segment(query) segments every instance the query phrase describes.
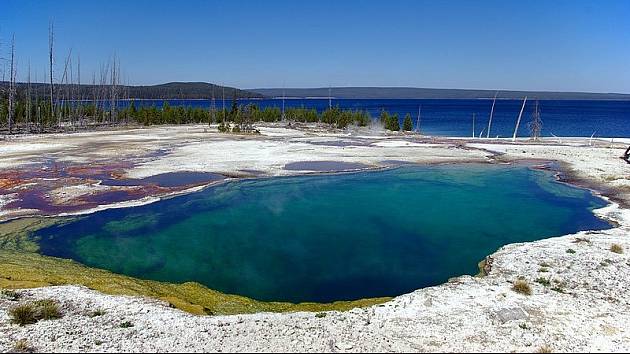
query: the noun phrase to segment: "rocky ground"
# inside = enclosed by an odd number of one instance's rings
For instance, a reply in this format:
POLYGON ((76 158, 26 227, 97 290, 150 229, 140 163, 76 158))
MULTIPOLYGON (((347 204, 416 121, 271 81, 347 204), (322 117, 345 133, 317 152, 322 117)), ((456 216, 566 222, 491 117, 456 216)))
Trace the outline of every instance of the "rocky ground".
POLYGON ((138 179, 149 174, 189 170, 225 173, 243 169, 261 171, 266 175, 292 174, 282 167, 289 162, 308 160, 354 162, 377 166, 388 160, 427 162, 539 159, 560 161, 568 172, 567 179, 584 185, 595 186, 621 205, 613 204, 596 212, 619 225, 611 230, 582 233, 528 243, 507 245, 488 258, 485 277, 460 277, 440 286, 422 289, 396 298, 384 304, 345 312, 236 315, 232 316, 194 316, 169 307, 158 300, 136 297, 107 296, 79 286, 63 286, 21 290, 16 300, 9 294, 0 297, 0 350, 27 349, 42 351, 371 351, 541 351, 630 351, 630 237, 630 210, 626 209, 630 187, 630 166, 618 158, 624 151, 623 144, 608 140, 568 139, 538 142, 493 140, 431 139, 400 135, 384 136, 369 132, 331 133, 269 126, 261 129, 263 136, 238 138, 213 135, 203 131, 205 127, 155 128, 128 132, 75 134, 52 139, 48 137, 19 139, 0 143, 0 166, 15 168, 28 165, 31 159, 45 155, 77 163, 119 154, 139 155, 152 152, 157 146, 169 148, 169 154, 140 161, 124 172, 138 179), (48 297, 60 303, 62 318, 24 326, 11 323, 9 311, 17 305, 48 297), (94 135, 100 136, 101 149, 90 148, 94 135))

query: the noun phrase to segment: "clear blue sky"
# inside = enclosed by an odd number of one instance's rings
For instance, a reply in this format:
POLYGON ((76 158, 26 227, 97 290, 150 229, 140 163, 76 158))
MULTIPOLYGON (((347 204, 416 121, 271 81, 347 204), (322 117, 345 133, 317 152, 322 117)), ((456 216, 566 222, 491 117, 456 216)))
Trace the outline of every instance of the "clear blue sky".
POLYGON ((0 0, 0 35, 4 57, 11 34, 15 34, 20 78, 24 78, 28 60, 39 78, 45 76, 48 21, 54 20, 56 31, 57 76, 61 74, 63 58, 70 48, 81 56, 83 77, 88 77, 115 52, 119 57, 125 74, 131 84, 152 84, 173 81, 207 81, 240 87, 391 86, 620 92, 630 93, 630 1, 549 1, 519 1, 515 0, 479 1, 466 0, 402 1, 232 1, 60 1, 0 0))

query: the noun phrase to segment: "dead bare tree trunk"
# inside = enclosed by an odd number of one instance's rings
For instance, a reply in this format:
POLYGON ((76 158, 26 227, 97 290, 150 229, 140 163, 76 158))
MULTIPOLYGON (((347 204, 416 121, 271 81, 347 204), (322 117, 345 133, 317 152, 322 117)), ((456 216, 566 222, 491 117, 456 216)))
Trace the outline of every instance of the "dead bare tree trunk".
POLYGON ((106 86, 108 78, 109 67, 109 63, 105 64, 107 65, 102 65, 101 68, 99 86, 99 113, 101 116, 101 124, 106 124, 107 120, 106 121, 105 108, 105 104, 107 100, 107 86, 106 86))
POLYGON ((66 103, 65 99, 69 96, 68 73, 68 68, 71 54, 72 50, 70 50, 68 55, 65 61, 63 74, 61 80, 62 87, 57 93, 57 101, 61 101, 61 108, 58 112, 58 127, 61 128, 64 111, 66 111, 66 103), (63 89, 65 84, 65 91, 63 89))
POLYGON ((15 87, 15 79, 16 75, 15 62, 15 37, 13 34, 12 39, 11 49, 10 70, 10 75, 8 105, 8 126, 9 134, 13 134, 12 133, 14 114, 15 87))
POLYGON ((92 106, 94 109, 93 115, 94 123, 97 123, 98 105, 97 97, 98 97, 96 82, 96 74, 97 73, 93 72, 92 79, 92 106))
POLYGON ((110 92, 110 124, 116 124, 117 102, 117 84, 118 76, 116 58, 114 54, 112 67, 110 81, 111 79, 110 92))
POLYGON ((69 63, 69 67, 68 76, 66 84, 66 100, 67 114, 70 119, 70 126, 73 131, 75 123, 74 106, 74 98, 75 92, 73 68, 72 58, 70 55, 68 58, 69 63))
POLYGON ((222 84, 223 88, 223 125, 225 125, 225 86, 223 85, 222 84))
POLYGON ((529 124, 530 134, 531 132, 531 137, 533 140, 537 140, 540 138, 542 129, 542 121, 540 115, 539 105, 538 101, 536 101, 535 108, 534 113, 533 111, 532 119, 529 124))
POLYGON ((489 138, 490 136, 491 127, 496 100, 498 94, 498 90, 495 94, 493 101, 490 115, 489 119, 488 126, 486 134, 486 138, 489 138))
MULTIPOLYGON (((39 90, 35 90, 35 102, 37 103, 36 126, 37 131, 40 133, 42 132, 41 110, 41 103, 39 97, 39 90)), ((38 82, 38 78, 37 69, 35 72, 35 82, 38 82)))
POLYGON ((28 66, 27 87, 27 92, 26 111, 26 115, 27 133, 31 133, 31 116, 32 108, 31 87, 31 68, 30 61, 28 66))
POLYGON ((512 141, 515 142, 517 137, 517 135, 521 120, 524 109, 526 104, 527 98, 527 96, 525 96, 520 112, 517 120, 513 136, 512 141))
POLYGON ((212 85, 212 100, 210 104, 210 114, 208 120, 208 126, 209 126, 215 121, 215 117, 214 117, 216 110, 216 108, 214 100, 214 84, 210 84, 212 85))
POLYGON ((77 102, 75 102, 75 114, 78 119, 78 124, 81 129, 84 124, 83 115, 82 113, 83 109, 83 97, 81 85, 80 56, 81 55, 77 55, 77 102))
POLYGON ((53 52, 54 40, 54 24, 51 22, 49 25, 49 67, 50 85, 49 89, 50 97, 50 109, 51 117, 54 118, 55 116, 54 93, 53 74, 53 66, 54 56, 53 52))

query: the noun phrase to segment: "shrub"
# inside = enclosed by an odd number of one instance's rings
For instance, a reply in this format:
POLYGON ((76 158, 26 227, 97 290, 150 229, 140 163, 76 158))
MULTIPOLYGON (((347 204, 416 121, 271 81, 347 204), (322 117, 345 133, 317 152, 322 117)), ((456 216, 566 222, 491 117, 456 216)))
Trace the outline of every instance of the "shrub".
POLYGON ((513 283, 512 290, 518 293, 526 295, 530 295, 532 294, 532 290, 529 284, 524 280, 517 280, 513 283))
POLYGON ((552 353, 553 351, 551 347, 547 345, 544 345, 540 347, 537 352, 540 353, 552 353))
POLYGON ((314 316, 317 318, 322 318, 326 317, 327 314, 325 312, 322 312, 318 313, 314 316))
POLYGON ((36 312, 35 307, 31 304, 20 305, 13 308, 9 312, 11 319, 11 323, 17 324, 21 326, 36 323, 38 320, 36 316, 36 312))
POLYGON ((61 317, 61 313, 57 302, 51 299, 46 299, 42 300, 39 300, 29 303, 17 306, 10 310, 11 322, 22 326, 35 323, 41 320, 57 319, 61 317))
POLYGON ((546 287, 550 285, 551 284, 549 280, 545 278, 541 277, 540 277, 536 279, 535 282, 540 284, 546 287))
POLYGON ((129 321, 124 321, 126 322, 122 322, 119 326, 121 328, 129 328, 134 327, 134 324, 129 321))
POLYGON ((21 353, 29 353, 34 352, 34 348, 30 347, 25 339, 19 339, 14 345, 12 349, 12 352, 21 353))
POLYGON ((564 289, 560 286, 554 286, 556 287, 552 287, 551 290, 559 293, 563 294, 565 293, 564 289))
POLYGON ((617 244, 613 244, 610 249, 613 252, 618 254, 622 254, 623 252, 623 247, 621 245, 617 244))
POLYGON ((89 317, 93 317, 92 318, 101 316, 105 315, 106 312, 102 309, 98 309, 94 311, 92 311, 89 315, 89 317))
POLYGON ((45 320, 56 319, 61 318, 61 314, 58 303, 54 300, 50 299, 46 299, 42 300, 34 301, 34 305, 37 310, 38 320, 43 319, 41 320, 45 320))
POLYGON ((576 251, 572 249, 568 249, 567 248, 566 253, 573 254, 577 253, 576 252, 576 251))
POLYGON ((228 132, 230 130, 228 125, 227 125, 223 122, 221 122, 218 126, 218 131, 223 133, 228 132))
POLYGON ((11 301, 17 301, 21 296, 21 294, 15 291, 6 289, 4 289, 0 291, 0 295, 5 298, 9 299, 11 301))

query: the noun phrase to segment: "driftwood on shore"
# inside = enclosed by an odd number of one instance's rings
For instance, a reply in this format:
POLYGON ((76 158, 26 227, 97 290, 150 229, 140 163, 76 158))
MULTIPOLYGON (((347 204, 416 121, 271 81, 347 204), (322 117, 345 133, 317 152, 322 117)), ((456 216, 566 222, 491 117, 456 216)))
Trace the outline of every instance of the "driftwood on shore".
POLYGON ((630 164, 630 146, 629 146, 622 157, 622 159, 626 161, 626 162, 630 164))

